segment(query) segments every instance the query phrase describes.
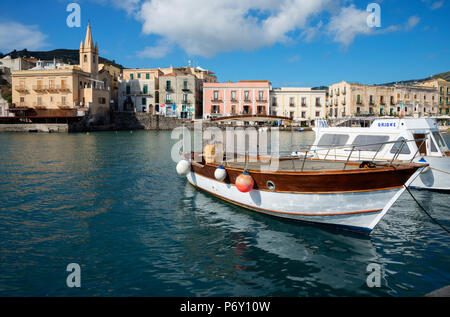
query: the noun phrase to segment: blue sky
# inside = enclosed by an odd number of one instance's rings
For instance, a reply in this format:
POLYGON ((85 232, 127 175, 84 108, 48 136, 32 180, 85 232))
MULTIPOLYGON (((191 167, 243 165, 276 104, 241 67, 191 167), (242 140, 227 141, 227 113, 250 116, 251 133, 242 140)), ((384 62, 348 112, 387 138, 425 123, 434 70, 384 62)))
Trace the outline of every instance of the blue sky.
POLYGON ((450 0, 385 0, 381 1, 317 0, 93 0, 68 1, 58 0, 24 1, 2 0, 2 9, 0 13, 0 52, 6 53, 13 49, 46 50, 61 48, 77 49, 84 38, 88 19, 92 24, 94 40, 98 42, 101 56, 108 58, 130 68, 148 68, 186 65, 190 59, 193 65, 209 69, 217 73, 219 81, 261 79, 268 79, 277 87, 285 85, 312 86, 327 85, 344 80, 369 84, 420 78, 450 70, 450 19, 450 0), (66 24, 66 6, 72 2, 78 2, 81 8, 81 28, 69 28, 66 24), (367 5, 376 1, 381 7, 381 28, 367 26, 367 5))

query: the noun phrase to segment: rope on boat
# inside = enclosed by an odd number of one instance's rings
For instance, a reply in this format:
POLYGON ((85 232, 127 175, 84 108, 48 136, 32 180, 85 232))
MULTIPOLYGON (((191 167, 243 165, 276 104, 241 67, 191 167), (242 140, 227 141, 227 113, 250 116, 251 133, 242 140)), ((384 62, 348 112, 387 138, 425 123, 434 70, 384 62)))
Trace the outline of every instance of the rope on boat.
POLYGON ((450 173, 442 170, 431 167, 430 168, 430 169, 435 170, 439 172, 440 172, 450 175, 450 173))
MULTIPOLYGON (((416 203, 425 214, 436 224, 449 234, 450 234, 450 233, 449 229, 448 229, 433 217, 419 202, 412 193, 409 188, 409 187, 404 184, 403 185, 407 191, 416 203)), ((403 184, 403 182, 400 176, 397 171, 396 167, 393 164, 392 166, 397 173, 396 174, 402 182, 403 184)))

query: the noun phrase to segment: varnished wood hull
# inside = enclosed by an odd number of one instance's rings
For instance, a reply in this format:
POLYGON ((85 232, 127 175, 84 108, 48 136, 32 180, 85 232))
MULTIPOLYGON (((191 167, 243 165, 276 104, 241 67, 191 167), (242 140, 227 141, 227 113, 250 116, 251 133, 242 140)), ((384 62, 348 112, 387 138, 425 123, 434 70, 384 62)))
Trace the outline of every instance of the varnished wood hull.
POLYGON ((368 232, 372 230, 402 193, 405 189, 402 184, 406 184, 418 174, 421 168, 419 166, 400 169, 396 172, 388 168, 348 171, 289 173, 266 173, 249 171, 255 182, 255 188, 248 193, 241 193, 234 184, 236 177, 243 171, 226 167, 228 177, 223 181, 219 181, 214 178, 215 164, 202 165, 193 163, 191 171, 187 176, 188 181, 194 186, 214 196, 239 206, 274 216, 296 220, 333 225, 368 232), (274 182, 276 190, 272 190, 267 187, 267 181, 274 182))

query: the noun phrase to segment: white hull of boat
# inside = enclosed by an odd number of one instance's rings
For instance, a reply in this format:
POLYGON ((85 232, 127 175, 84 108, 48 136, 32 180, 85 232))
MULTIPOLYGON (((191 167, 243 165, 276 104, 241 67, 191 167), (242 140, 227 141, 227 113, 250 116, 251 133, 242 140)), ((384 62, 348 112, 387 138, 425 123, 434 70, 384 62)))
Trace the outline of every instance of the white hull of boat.
MULTIPOLYGON (((263 213, 288 219, 333 225, 361 231, 369 232, 373 229, 404 191, 404 187, 382 190, 341 193, 291 193, 253 190, 248 193, 242 193, 234 186, 190 172, 187 176, 188 181, 194 186, 228 202, 263 213)), ((419 174, 418 170, 411 179, 419 174)))
MULTIPOLYGON (((424 169, 411 183, 410 187, 414 188, 423 189, 427 189, 445 191, 450 191, 450 157, 439 157, 425 156, 424 158, 429 167, 424 169)), ((413 160, 416 162, 421 162, 420 158, 413 160)))

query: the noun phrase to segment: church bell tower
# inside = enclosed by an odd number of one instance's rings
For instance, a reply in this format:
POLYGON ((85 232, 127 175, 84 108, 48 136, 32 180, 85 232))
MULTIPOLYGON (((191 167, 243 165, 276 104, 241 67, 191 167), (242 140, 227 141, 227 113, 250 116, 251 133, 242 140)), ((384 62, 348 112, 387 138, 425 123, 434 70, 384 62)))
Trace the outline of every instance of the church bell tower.
POLYGON ((90 24, 89 22, 87 29, 84 45, 81 41, 79 53, 80 66, 83 71, 90 73, 94 75, 98 74, 98 46, 96 42, 94 47, 94 45, 92 33, 90 24))

